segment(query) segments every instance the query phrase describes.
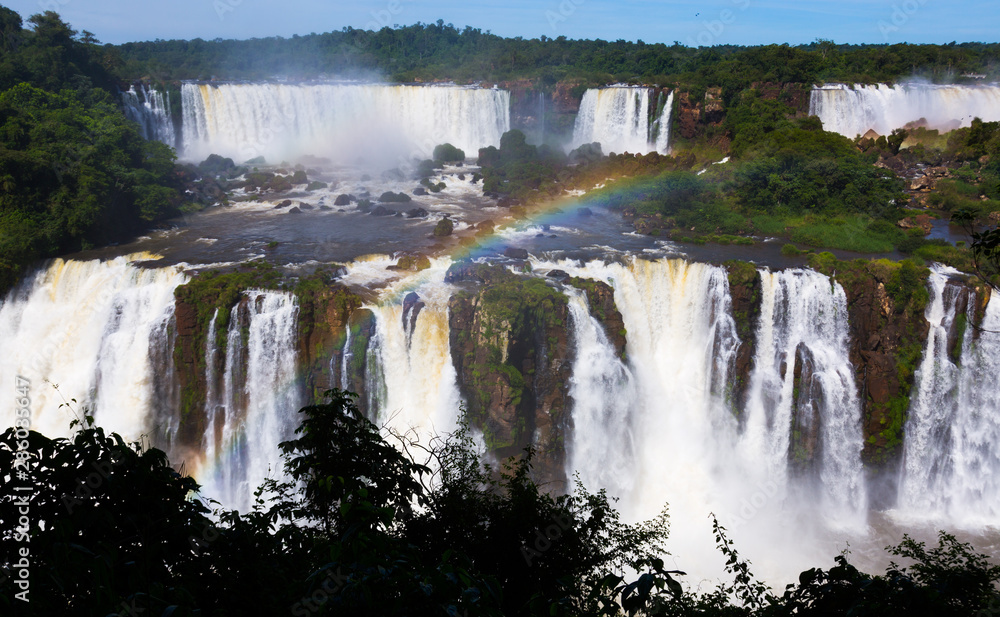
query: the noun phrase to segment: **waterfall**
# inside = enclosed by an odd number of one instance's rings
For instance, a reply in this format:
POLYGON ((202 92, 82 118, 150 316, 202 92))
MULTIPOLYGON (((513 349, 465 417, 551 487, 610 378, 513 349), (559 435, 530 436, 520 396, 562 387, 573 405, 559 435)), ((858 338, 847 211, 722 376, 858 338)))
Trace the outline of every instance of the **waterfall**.
MULTIPOLYGON (((435 145, 448 142, 464 150, 469 157, 475 157, 480 147, 499 145, 501 135, 509 129, 509 92, 501 90, 442 85, 428 86, 397 86, 373 84, 293 84, 259 83, 214 85, 187 83, 182 85, 183 124, 182 156, 197 161, 212 153, 232 157, 239 162, 259 156, 275 161, 304 154, 315 154, 353 162, 362 157, 430 158, 435 145)), ((397 165, 399 158, 390 158, 387 163, 397 165)))
POLYGON ((571 390, 574 407, 567 470, 577 473, 589 489, 605 488, 619 498, 624 517, 635 521, 655 515, 664 503, 669 504, 672 530, 669 550, 689 571, 703 576, 721 572, 707 515, 715 513, 766 578, 783 579, 824 554, 825 547, 810 539, 825 529, 864 534, 867 501, 860 455, 862 447, 861 410, 848 349, 847 305, 843 288, 814 271, 762 272, 762 303, 750 375, 736 375, 736 356, 744 342, 737 335, 726 269, 680 260, 631 260, 626 263, 533 262, 535 270, 557 268, 575 276, 603 281, 611 285, 627 331, 627 365, 618 358, 578 292, 570 291, 570 308, 576 354, 571 390), (817 435, 808 465, 796 460, 795 419, 800 431, 817 435), (734 400, 732 386, 737 378, 748 377, 745 402, 734 400))
POLYGON ((574 127, 573 148, 596 141, 601 143, 603 152, 625 152, 647 154, 655 148, 655 144, 650 143, 651 129, 649 115, 651 89, 646 87, 615 86, 597 89, 589 89, 584 93, 574 127))
POLYGON ((145 139, 160 141, 172 147, 176 145, 176 135, 170 111, 169 92, 166 96, 153 87, 143 84, 137 92, 134 85, 127 91, 122 93, 123 104, 125 115, 139 125, 140 133, 145 139))
POLYGON ((818 507, 828 524, 859 528, 864 526, 867 504, 860 454, 863 446, 860 405, 853 368, 848 357, 848 331, 846 295, 842 287, 825 276, 809 270, 790 270, 776 273, 762 272, 762 301, 754 368, 751 372, 745 431, 742 441, 748 460, 758 459, 780 490, 790 479, 789 460, 810 457, 802 444, 791 444, 793 424, 818 436, 818 485, 805 490, 818 491, 818 507))
POLYGON ((400 433, 408 433, 424 442, 432 435, 441 435, 455 429, 462 402, 450 347, 448 301, 454 288, 443 281, 451 261, 446 258, 432 260, 431 268, 396 282, 384 291, 378 304, 370 307, 376 318, 375 333, 369 345, 367 388, 372 412, 378 424, 387 426, 400 433), (419 300, 414 304, 409 292, 415 293, 419 300))
MULTIPOLYGON (((294 437, 294 429, 300 423, 296 413, 304 405, 304 397, 298 377, 297 329, 298 303, 291 293, 251 290, 244 293, 245 299, 232 308, 227 335, 227 347, 221 400, 211 413, 205 436, 205 451, 214 455, 197 476, 203 487, 202 493, 220 501, 227 507, 247 511, 252 504, 253 492, 265 478, 282 478, 282 464, 278 444, 294 437)), ((215 344, 213 338, 207 341, 206 358, 215 344)), ((208 377, 214 377, 210 363, 208 377)))
POLYGON ((976 300, 974 292, 948 282, 957 271, 937 264, 932 270, 929 282, 931 298, 925 312, 930 330, 914 387, 913 400, 905 429, 904 461, 899 498, 899 512, 906 516, 942 520, 969 526, 996 525, 1000 511, 1000 458, 995 447, 1000 441, 1000 420, 996 413, 1000 406, 1000 396, 992 386, 1000 372, 1000 303, 991 297, 979 328, 966 327, 974 322, 976 300), (958 362, 949 348, 952 344, 959 345, 958 362))
POLYGON ((979 86, 937 85, 921 83, 904 83, 895 85, 849 85, 837 84, 813 88, 810 99, 810 114, 820 117, 825 130, 836 132, 850 138, 864 134, 870 129, 887 136, 892 130, 903 127, 909 123, 924 120, 929 128, 945 131, 969 126, 976 116, 987 122, 1000 120, 1000 85, 979 86))
MULTIPOLYGON (((187 280, 179 268, 140 268, 130 262, 155 258, 147 254, 135 254, 107 261, 66 261, 58 258, 27 277, 0 304, 0 374, 13 392, 13 381, 18 374, 29 379, 33 429, 50 436, 67 436, 74 412, 60 405, 76 400, 72 406, 78 416, 88 408, 100 425, 133 440, 153 429, 158 405, 153 393, 169 389, 156 384, 169 367, 154 365, 152 354, 166 345, 158 339, 167 335, 167 324, 173 320, 174 289, 187 280)), ((6 426, 14 425, 14 400, 0 402, 0 421, 6 426)))
POLYGON ((670 153, 670 132, 672 117, 672 113, 674 98, 674 92, 671 90, 667 97, 661 116, 658 121, 658 131, 656 139, 656 151, 662 154, 666 155, 670 153))
POLYGON ((635 446, 635 438, 631 430, 633 414, 637 413, 638 394, 633 374, 617 355, 598 320, 591 315, 583 291, 573 289, 568 291, 573 343, 575 356, 569 392, 574 402, 572 412, 573 432, 572 447, 568 454, 566 467, 568 477, 578 472, 586 487, 609 487, 617 497, 628 494, 633 490, 632 473, 636 465, 632 458, 635 446), (623 447, 608 450, 605 443, 612 443, 623 447))

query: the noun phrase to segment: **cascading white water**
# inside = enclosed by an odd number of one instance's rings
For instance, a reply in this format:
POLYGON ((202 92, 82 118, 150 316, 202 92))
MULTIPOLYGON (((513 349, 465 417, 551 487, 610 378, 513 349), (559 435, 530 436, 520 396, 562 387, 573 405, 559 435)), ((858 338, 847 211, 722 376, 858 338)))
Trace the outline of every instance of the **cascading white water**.
POLYGON ((929 280, 931 299, 925 313, 930 329, 922 361, 917 373, 910 413, 905 429, 903 474, 899 494, 898 513, 906 517, 948 521, 953 524, 975 527, 996 525, 1000 514, 1000 456, 995 449, 1000 437, 1000 396, 992 385, 1000 373, 1000 302, 991 297, 978 330, 973 325, 976 301, 973 292, 947 282, 958 271, 935 264, 929 280), (957 335, 963 328, 960 360, 957 364, 949 354, 949 337, 957 335), (959 311, 961 295, 968 295, 968 309, 963 313, 959 311))
POLYGON ((628 367, 622 365, 577 292, 571 292, 570 305, 577 353, 572 384, 574 430, 570 440, 568 469, 577 472, 586 486, 620 496, 625 517, 635 520, 653 516, 665 502, 670 506, 672 532, 669 549, 687 571, 703 576, 722 572, 707 516, 714 512, 766 579, 781 580, 813 560, 828 557, 814 537, 810 520, 818 520, 820 528, 865 533, 866 498, 860 456, 862 446, 860 409, 852 367, 848 359, 846 298, 842 288, 813 271, 762 272, 762 306, 746 404, 741 410, 731 398, 739 345, 725 269, 678 260, 647 261, 635 259, 626 264, 534 262, 535 269, 558 268, 574 276, 601 280, 611 285, 627 331, 628 367), (792 467, 792 409, 817 409, 818 446, 811 475, 798 475, 792 467), (807 355, 811 370, 801 372, 801 392, 795 393, 794 371, 796 354, 807 355))
MULTIPOLYGON (((135 254, 107 261, 65 261, 58 258, 28 277, 0 303, 0 374, 13 393, 15 375, 29 378, 33 429, 50 436, 67 436, 74 411, 59 406, 76 399, 72 406, 77 414, 88 408, 100 425, 133 440, 154 429, 155 382, 167 367, 155 366, 149 355, 173 318, 175 288, 188 280, 180 268, 139 268, 130 262, 156 258, 148 254, 135 254)), ((14 420, 13 396, 0 402, 0 424, 12 427, 14 420)))
POLYGON ((674 93, 671 89, 667 97, 661 116, 658 121, 658 133, 656 137, 656 145, 655 149, 658 153, 666 155, 670 153, 670 132, 674 99, 674 93))
POLYGON ((409 86, 370 84, 283 84, 271 83, 214 85, 187 83, 182 85, 183 124, 182 156, 194 160, 215 153, 242 161, 262 155, 270 162, 305 154, 319 155, 353 163, 361 157, 389 158, 390 162, 417 156, 430 159, 434 146, 446 142, 464 150, 467 156, 476 157, 479 148, 499 144, 501 135, 509 129, 509 92, 503 90, 441 85, 429 86, 409 86))
POLYGON ((165 95, 149 85, 141 85, 138 92, 133 85, 128 91, 122 93, 123 104, 125 115, 139 125, 141 134, 145 139, 159 141, 171 146, 176 146, 176 134, 170 112, 169 93, 165 95))
POLYGON ((367 388, 371 403, 369 409, 375 413, 378 423, 400 433, 407 433, 425 443, 428 437, 448 433, 456 428, 462 402, 457 383, 457 373, 452 360, 449 337, 448 302, 454 287, 444 282, 444 276, 451 263, 449 258, 432 259, 431 268, 397 282, 385 289, 377 305, 368 307, 373 311, 376 321, 375 333, 369 345, 367 388), (417 293, 423 305, 414 321, 410 312, 404 312, 403 301, 409 291, 417 293))
POLYGON ((1000 121, 1000 85, 968 86, 944 86, 921 83, 904 83, 895 85, 853 85, 836 84, 813 88, 810 99, 810 114, 820 117, 825 130, 836 132, 851 138, 874 129, 879 135, 888 135, 892 130, 903 127, 907 124, 925 119, 930 129, 949 130, 969 126, 974 118, 978 117, 985 121, 1000 121))
POLYGON ((573 148, 593 142, 599 142, 605 154, 612 152, 620 153, 625 152, 647 154, 656 146, 650 143, 650 128, 649 113, 651 89, 643 87, 618 86, 596 89, 589 89, 584 93, 574 127, 573 148))
POLYGON ((632 432, 633 414, 637 414, 638 392, 635 378, 608 340, 601 323, 591 315, 583 291, 568 290, 575 359, 569 393, 574 402, 572 412, 573 436, 603 436, 605 441, 623 446, 610 452, 599 439, 572 439, 573 448, 568 452, 566 467, 568 478, 577 472, 588 486, 608 487, 617 496, 628 495, 633 489, 635 438, 632 432))
POLYGON ((741 443, 749 460, 759 459, 781 492, 790 479, 789 458, 796 455, 790 444, 794 408, 798 408, 800 418, 808 425, 814 411, 819 422, 819 487, 819 509, 829 525, 864 528, 867 502, 860 455, 863 445, 860 408, 853 368, 848 358, 848 329, 846 296, 842 287, 825 276, 809 270, 789 270, 781 272, 762 272, 762 300, 754 367, 751 373, 744 434, 741 443), (797 364, 802 372, 799 393, 795 392, 795 371, 797 364))
MULTIPOLYGON (((254 491, 264 479, 282 477, 282 464, 278 444, 293 437, 299 421, 296 413, 305 402, 298 374, 297 330, 298 304, 293 294, 267 291, 247 291, 245 300, 232 309, 228 332, 223 394, 205 433, 206 451, 216 454, 197 476, 204 487, 202 492, 229 507, 245 511, 251 506, 254 491), (217 428, 217 413, 224 414, 221 432, 217 428), (243 342, 243 327, 248 334, 243 342)), ((215 345, 213 339, 207 345, 215 345)))

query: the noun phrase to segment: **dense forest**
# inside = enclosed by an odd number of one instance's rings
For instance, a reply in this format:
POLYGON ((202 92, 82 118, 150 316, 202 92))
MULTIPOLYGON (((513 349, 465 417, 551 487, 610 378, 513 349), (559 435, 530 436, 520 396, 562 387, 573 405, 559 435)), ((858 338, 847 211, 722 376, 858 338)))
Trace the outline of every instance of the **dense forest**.
POLYGON ((728 581, 711 590, 694 590, 682 571, 666 569, 662 557, 669 530, 669 508, 652 520, 635 525, 623 524, 607 495, 577 488, 570 494, 553 498, 530 479, 531 453, 498 469, 482 465, 467 428, 427 445, 382 432, 361 415, 351 394, 332 390, 328 403, 304 408, 296 438, 281 445, 288 482, 266 481, 251 512, 209 511, 211 500, 190 497, 199 487, 172 469, 164 453, 95 428, 89 415, 80 416, 71 439, 55 439, 11 428, 0 436, 0 492, 1 606, 25 615, 363 615, 519 616, 540 615, 790 617, 794 615, 878 617, 921 614, 950 617, 990 614, 1000 599, 995 590, 1000 570, 971 547, 942 532, 936 547, 906 538, 889 552, 906 565, 891 564, 881 576, 862 573, 842 553, 829 568, 810 568, 784 590, 775 591, 762 584, 715 521, 717 548, 727 560, 728 581), (31 472, 30 517, 15 525, 24 511, 16 495, 17 470, 31 472), (30 588, 19 588, 17 570, 30 567, 30 588))
POLYGON ((772 45, 750 47, 726 45, 692 48, 676 42, 672 44, 540 37, 536 39, 505 38, 470 27, 459 29, 440 20, 433 24, 423 24, 373 31, 348 28, 323 34, 244 40, 181 40, 128 43, 120 46, 122 76, 157 80, 202 79, 316 78, 372 72, 399 82, 454 80, 462 82, 494 81, 531 78, 546 86, 569 79, 590 85, 624 82, 665 85, 680 84, 723 87, 728 96, 757 82, 891 82, 911 76, 949 82, 967 74, 1000 76, 1000 45, 977 43, 938 45, 841 45, 823 39, 804 46, 772 45))
POLYGON ((91 32, 78 33, 51 11, 32 16, 26 29, 18 13, 0 6, 0 222, 0 291, 4 291, 18 278, 25 267, 37 259, 122 240, 165 217, 178 214, 183 205, 183 180, 171 147, 141 138, 137 126, 124 117, 117 98, 118 53, 97 45, 91 32))

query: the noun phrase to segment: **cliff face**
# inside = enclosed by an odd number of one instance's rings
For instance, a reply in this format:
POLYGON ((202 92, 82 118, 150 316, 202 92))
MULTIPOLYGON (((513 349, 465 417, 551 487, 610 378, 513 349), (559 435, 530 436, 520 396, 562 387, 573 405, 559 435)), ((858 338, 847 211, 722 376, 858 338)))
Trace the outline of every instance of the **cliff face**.
MULTIPOLYGON (((242 272, 228 275, 196 277, 175 292, 175 333, 172 350, 176 385, 179 396, 179 415, 176 419, 178 446, 199 448, 206 429, 206 398, 210 384, 215 392, 221 391, 226 358, 227 335, 233 307, 240 331, 246 333, 249 326, 248 300, 239 290, 257 286, 258 278, 248 281, 242 272), (214 340, 209 340, 212 314, 216 322, 214 340), (215 383, 208 384, 209 375, 215 375, 215 383)), ((369 311, 358 310, 363 301, 347 288, 336 284, 314 284, 297 293, 299 302, 297 345, 308 404, 320 401, 324 391, 341 385, 342 358, 348 323, 352 323, 352 350, 357 341, 362 345, 360 369, 349 361, 349 385, 363 386, 364 358, 373 320, 369 311), (370 317, 366 324, 365 313, 370 317)))
POLYGON ((525 447, 533 445, 535 449, 534 468, 536 478, 550 490, 557 492, 565 490, 565 437, 568 433, 570 404, 568 391, 571 368, 567 301, 565 295, 541 279, 516 275, 501 267, 461 264, 449 271, 448 281, 456 283, 479 282, 483 284, 455 294, 450 301, 450 343, 462 393, 467 402, 470 419, 484 434, 488 447, 500 458, 520 455, 525 447))
POLYGON ((761 277, 755 265, 745 262, 733 261, 726 264, 729 275, 730 294, 732 301, 732 313, 737 329, 737 334, 741 342, 736 355, 734 366, 734 380, 729 398, 730 403, 736 411, 743 409, 746 399, 746 395, 753 358, 756 347, 756 333, 760 314, 761 292, 761 277))
POLYGON ((622 316, 615 303, 613 288, 603 282, 589 279, 571 278, 565 282, 585 292, 591 314, 603 325, 606 336, 620 358, 626 359, 626 338, 627 334, 622 316))
MULTIPOLYGON (((300 306, 298 324, 299 352, 303 368, 308 404, 322 401, 323 392, 341 386, 344 347, 347 339, 347 328, 352 316, 361 306, 363 300, 345 287, 338 285, 333 285, 308 294, 299 295, 300 306)), ((359 327, 355 338, 363 338, 366 346, 367 342, 363 327, 359 327)))
POLYGON ((501 82, 496 86, 511 93, 510 116, 511 128, 521 130, 532 142, 542 143, 548 140, 564 141, 570 139, 584 90, 576 81, 558 82, 552 86, 530 79, 521 79, 501 82))

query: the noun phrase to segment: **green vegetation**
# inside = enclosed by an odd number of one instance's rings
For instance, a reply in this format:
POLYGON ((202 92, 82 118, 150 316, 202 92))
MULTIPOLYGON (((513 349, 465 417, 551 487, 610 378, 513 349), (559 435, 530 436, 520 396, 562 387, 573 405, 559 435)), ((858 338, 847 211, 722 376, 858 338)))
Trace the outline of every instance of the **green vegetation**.
POLYGON ((317 77, 324 74, 378 71, 399 82, 450 80, 466 82, 535 78, 545 87, 561 80, 573 80, 581 85, 636 82, 666 85, 683 81, 704 88, 722 85, 726 98, 758 82, 805 83, 832 81, 869 83, 890 82, 916 73, 929 79, 950 80, 955 74, 980 73, 996 78, 998 45, 977 43, 941 45, 839 45, 827 40, 799 46, 775 45, 748 47, 728 45, 694 48, 673 44, 540 37, 536 39, 503 38, 470 26, 461 30, 440 20, 434 23, 366 31, 348 27, 338 31, 289 38, 272 37, 243 41, 227 40, 205 41, 200 39, 128 43, 117 47, 124 61, 120 74, 132 77, 157 74, 162 80, 203 79, 224 75, 228 79, 259 79, 281 74, 293 78, 317 77))
POLYGON ((496 470, 480 463, 467 428, 433 443, 429 452, 407 441, 405 450, 390 442, 359 412, 350 393, 330 391, 328 403, 305 407, 295 438, 280 445, 289 482, 265 481, 250 512, 218 510, 213 518, 202 501, 190 497, 199 485, 175 471, 163 452, 107 434, 85 415, 71 439, 51 439, 33 431, 7 429, 0 437, 0 468, 7 470, 0 496, 0 519, 16 521, 23 513, 13 476, 25 451, 32 474, 31 516, 23 527, 6 526, 0 534, 0 568, 14 574, 25 546, 30 546, 30 603, 21 604, 14 575, 0 580, 0 603, 32 615, 83 614, 222 615, 247 614, 340 615, 344 614, 510 616, 559 615, 629 615, 633 617, 779 617, 795 615, 855 615, 859 617, 912 614, 960 617, 986 612, 996 604, 1000 567, 943 531, 933 547, 906 537, 888 552, 908 566, 891 562, 883 576, 862 573, 840 554, 831 569, 810 568, 778 596, 756 579, 717 521, 713 525, 718 547, 732 580, 712 589, 684 589, 683 572, 665 569, 662 557, 669 527, 666 509, 654 520, 626 526, 604 493, 590 494, 578 485, 571 495, 552 497, 530 480, 531 453, 496 470), (428 452, 427 461, 412 459, 402 452, 428 452))
POLYGON ((435 147, 433 151, 433 157, 434 161, 439 163, 456 162, 462 162, 466 159, 465 152, 449 143, 445 143, 435 147))
POLYGON ((173 150, 161 143, 145 141, 113 101, 111 93, 117 87, 109 68, 114 64, 114 54, 96 45, 90 32, 79 35, 50 11, 31 17, 29 30, 24 30, 18 14, 0 6, 0 218, 0 293, 5 292, 35 260, 125 239, 146 229, 152 222, 179 213, 184 204, 182 178, 177 172, 173 150))

